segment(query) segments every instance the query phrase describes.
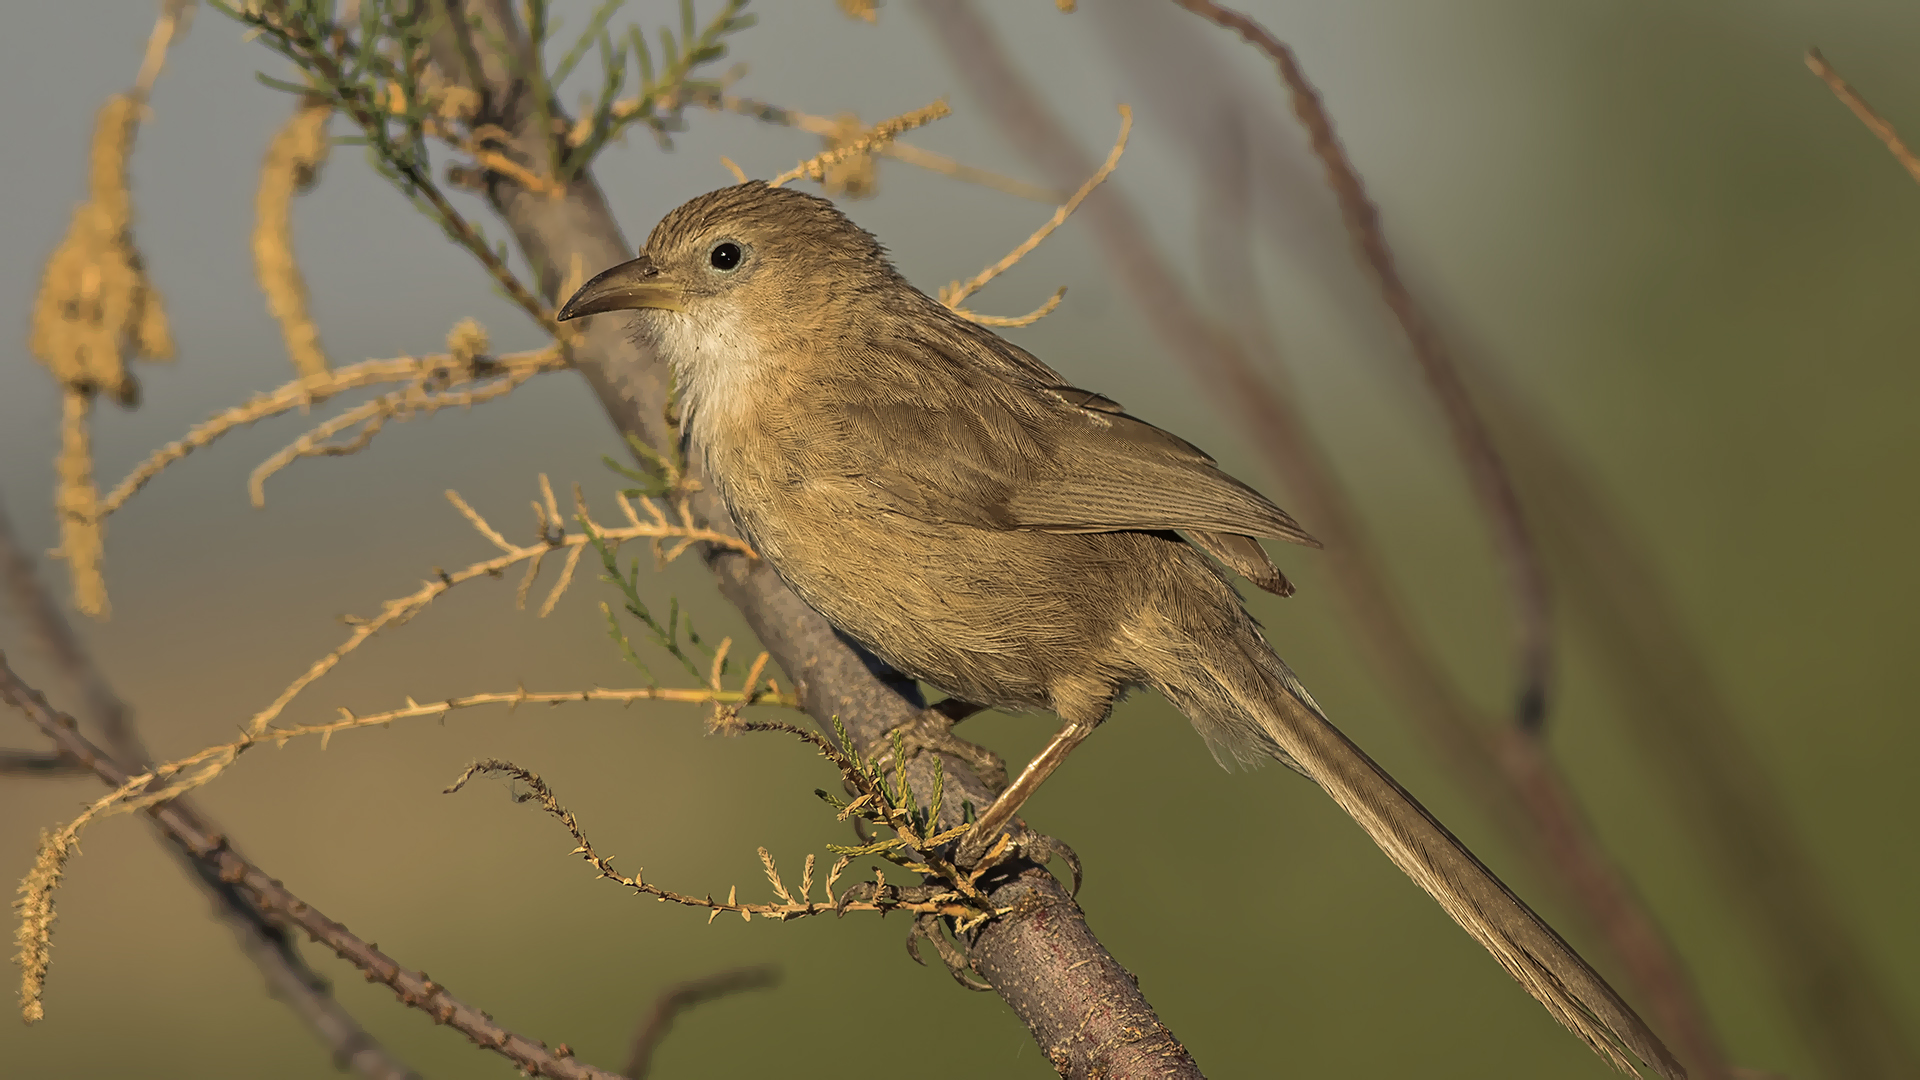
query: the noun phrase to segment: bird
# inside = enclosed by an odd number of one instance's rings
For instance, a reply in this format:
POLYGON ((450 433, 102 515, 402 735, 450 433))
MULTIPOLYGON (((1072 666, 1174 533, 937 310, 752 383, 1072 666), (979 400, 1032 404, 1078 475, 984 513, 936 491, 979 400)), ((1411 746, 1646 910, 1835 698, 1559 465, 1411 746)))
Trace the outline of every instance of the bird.
POLYGON ((928 297, 897 271, 880 242, 825 199, 756 180, 702 194, 665 215, 637 257, 587 280, 557 312, 558 320, 627 311, 636 342, 671 367, 680 394, 681 436, 747 541, 802 600, 887 665, 971 706, 1053 712, 1063 723, 1056 736, 977 818, 961 853, 978 852, 1130 689, 1154 688, 1180 709, 1222 764, 1278 761, 1311 779, 1402 869, 1559 1021, 1615 1066, 1633 1075, 1628 1053, 1668 1080, 1686 1072, 1651 1029, 1588 963, 1381 767, 1333 725, 1245 608, 1229 574, 1284 597, 1294 588, 1259 543, 1264 539, 1320 546, 1291 516, 1192 444, 1131 414, 1109 397, 1076 387, 1033 355, 928 297))

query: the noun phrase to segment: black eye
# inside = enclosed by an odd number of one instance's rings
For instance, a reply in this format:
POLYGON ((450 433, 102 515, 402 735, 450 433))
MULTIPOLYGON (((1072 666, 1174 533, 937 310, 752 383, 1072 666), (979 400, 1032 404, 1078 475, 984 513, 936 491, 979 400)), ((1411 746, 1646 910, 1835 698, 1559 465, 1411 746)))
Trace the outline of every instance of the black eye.
POLYGON ((716 270, 731 271, 739 265, 743 257, 743 251, 740 245, 731 241, 723 241, 713 247, 709 256, 710 265, 716 270))

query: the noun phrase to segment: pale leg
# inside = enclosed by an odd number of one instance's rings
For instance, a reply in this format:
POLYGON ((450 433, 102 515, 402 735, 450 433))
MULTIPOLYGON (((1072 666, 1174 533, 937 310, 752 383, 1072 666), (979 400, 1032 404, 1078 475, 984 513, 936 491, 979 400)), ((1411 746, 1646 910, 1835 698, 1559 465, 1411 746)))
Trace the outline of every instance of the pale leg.
POLYGON ((977 820, 958 853, 958 862, 963 866, 973 862, 985 853, 1011 819, 1039 787, 1065 760, 1068 754, 1096 728, 1097 722, 1068 720, 1050 743, 1033 759, 977 820))

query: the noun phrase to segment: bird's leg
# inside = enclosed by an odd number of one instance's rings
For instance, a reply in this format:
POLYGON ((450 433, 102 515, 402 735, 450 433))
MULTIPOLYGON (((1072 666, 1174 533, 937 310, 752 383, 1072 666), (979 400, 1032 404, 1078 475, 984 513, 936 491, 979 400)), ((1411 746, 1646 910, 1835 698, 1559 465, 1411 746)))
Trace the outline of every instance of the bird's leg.
POLYGON ((928 751, 949 753, 967 761, 982 784, 996 793, 1007 784, 1006 765, 999 756, 983 747, 954 736, 951 730, 957 722, 985 710, 986 706, 953 698, 948 698, 926 709, 913 721, 899 730, 903 747, 909 757, 928 751))
POLYGON ((984 854, 1024 803, 1065 760, 1068 754, 1095 729, 1099 721, 1066 720, 1053 740, 1025 767, 1021 773, 976 820, 960 849, 956 861, 962 867, 976 862, 984 854))

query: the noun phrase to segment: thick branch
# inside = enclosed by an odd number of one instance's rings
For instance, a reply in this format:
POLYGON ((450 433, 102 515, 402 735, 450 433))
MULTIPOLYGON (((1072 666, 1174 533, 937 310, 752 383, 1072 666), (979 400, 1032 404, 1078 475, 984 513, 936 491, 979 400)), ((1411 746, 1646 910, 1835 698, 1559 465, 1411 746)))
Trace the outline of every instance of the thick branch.
MULTIPOLYGON (((1092 934, 1076 904, 1050 873, 1027 864, 1015 864, 991 883, 991 902, 1015 911, 982 927, 973 946, 975 963, 1032 1029, 1035 1039, 1066 1076, 1195 1077, 1199 1071, 1159 1020, 1132 980, 1092 934)), ((879 754, 888 746, 887 733, 915 720, 924 705, 916 688, 840 638, 823 618, 785 588, 768 565, 722 548, 705 553, 724 596, 742 611, 756 635, 792 679, 805 709, 822 725, 839 716, 863 755, 879 754)), ((582 172, 560 199, 534 194, 499 176, 490 177, 488 196, 539 276, 538 288, 550 302, 566 267, 596 270, 630 259, 632 253, 592 177, 582 172)), ((528 48, 509 0, 445 0, 449 27, 483 26, 484 36, 446 35, 435 45, 439 66, 480 93, 483 103, 479 122, 496 124, 513 135, 515 151, 525 160, 545 161, 551 130, 541 130, 540 113, 557 114, 557 102, 538 109, 488 39, 528 48)), ((654 446, 670 446, 678 437, 666 422, 667 372, 636 345, 618 319, 592 319, 573 355, 617 428, 654 446)), ((989 805, 991 793, 959 758, 942 759, 951 808, 989 805)), ((717 526, 729 521, 710 485, 692 498, 697 518, 717 526)), ((917 790, 931 790, 932 753, 911 762, 908 775, 917 790)))
MULTIPOLYGON (((563 1080, 620 1080, 618 1075, 575 1061, 564 1045, 556 1050, 500 1027, 483 1012, 457 999, 421 972, 410 970, 311 906, 228 847, 225 838, 213 832, 174 802, 153 807, 148 815, 169 839, 207 868, 213 877, 243 895, 254 910, 304 931, 364 972, 369 980, 389 986, 404 1003, 467 1035, 471 1040, 514 1061, 527 1074, 563 1080)), ((42 695, 22 683, 0 655, 0 700, 18 709, 64 753, 86 764, 101 780, 116 788, 126 783, 133 774, 79 733, 72 718, 53 712, 42 695)))

